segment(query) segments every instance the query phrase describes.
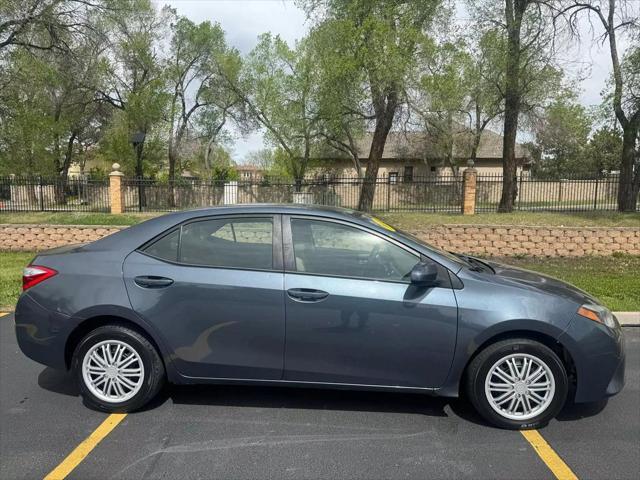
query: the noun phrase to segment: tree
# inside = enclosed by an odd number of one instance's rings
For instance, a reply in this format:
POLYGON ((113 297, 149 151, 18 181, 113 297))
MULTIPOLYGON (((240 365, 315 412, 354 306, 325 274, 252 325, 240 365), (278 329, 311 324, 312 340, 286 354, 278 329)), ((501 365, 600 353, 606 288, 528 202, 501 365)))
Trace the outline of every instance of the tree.
POLYGON ((267 33, 260 36, 258 44, 249 54, 245 60, 240 77, 236 80, 227 78, 229 85, 246 106, 248 115, 259 125, 265 129, 267 141, 275 147, 280 148, 286 155, 287 170, 294 179, 299 190, 309 164, 312 147, 318 136, 318 124, 314 57, 307 41, 303 40, 293 50, 279 37, 267 33))
POLYGON ((440 0, 382 0, 374 2, 366 0, 301 0, 309 15, 314 15, 317 20, 314 33, 317 37, 317 44, 325 53, 324 57, 332 57, 333 61, 324 63, 323 67, 331 70, 329 76, 336 80, 343 101, 345 101, 344 87, 351 87, 344 110, 360 117, 370 123, 373 129, 373 136, 358 208, 366 212, 372 209, 378 170, 388 135, 401 108, 405 103, 406 86, 415 67, 416 55, 440 5, 440 0))
POLYGON ((488 125, 504 113, 504 98, 502 91, 505 70, 504 65, 505 58, 504 53, 504 44, 501 40, 501 36, 494 30, 482 33, 476 44, 471 46, 470 53, 473 60, 466 73, 470 87, 468 113, 471 129, 473 133, 473 141, 471 149, 470 160, 475 163, 477 159, 477 154, 482 135, 488 125))
MULTIPOLYGON (((224 126, 231 109, 239 102, 238 97, 220 89, 221 81, 217 73, 231 61, 228 57, 237 56, 237 52, 226 45, 223 31, 219 25, 206 22, 197 25, 183 17, 178 17, 172 25, 172 33, 170 53, 166 69, 171 92, 171 100, 169 114, 170 127, 168 148, 169 170, 169 183, 175 181, 176 167, 180 165, 180 155, 181 145, 190 126, 193 130, 197 124, 203 129, 207 138, 207 146, 205 152, 205 164, 210 165, 210 156, 215 150, 215 140, 224 126)), ((170 206, 174 202, 170 198, 170 206)))
POLYGON ((591 175, 595 173, 585 160, 588 140, 592 127, 592 120, 583 106, 578 103, 576 95, 570 91, 562 95, 547 107, 542 120, 536 130, 536 140, 540 148, 542 158, 540 164, 536 166, 538 173, 557 178, 561 178, 571 175, 591 175))
POLYGON ((570 0, 561 13, 570 13, 570 22, 576 32, 579 15, 585 14, 590 22, 594 19, 604 30, 603 36, 608 42, 612 65, 613 89, 611 97, 611 105, 622 131, 623 142, 619 168, 618 210, 623 211, 635 211, 640 188, 640 155, 639 151, 640 135, 640 46, 640 24, 637 4, 624 0, 570 0), (631 48, 620 58, 619 38, 624 38, 625 31, 629 35, 629 39, 633 42, 631 48))
MULTIPOLYGON (((471 129, 466 127, 466 117, 470 114, 473 78, 469 74, 474 63, 463 41, 452 40, 430 48, 424 48, 421 57, 422 70, 414 96, 410 101, 411 111, 417 113, 419 120, 417 126, 420 131, 425 133, 423 139, 425 151, 436 152, 435 157, 444 159, 445 166, 451 170, 453 175, 458 175, 459 171, 457 160, 459 156, 468 156, 472 149, 471 129)), ((414 122, 410 122, 411 129, 415 128, 414 122)))
POLYGON ((504 45, 498 32, 490 30, 479 35, 468 35, 458 38, 454 37, 430 48, 423 48, 420 60, 420 78, 410 102, 411 112, 416 112, 419 119, 417 126, 413 121, 408 122, 411 128, 426 132, 424 149, 437 152, 436 157, 444 159, 445 166, 455 175, 459 174, 460 160, 476 162, 478 150, 483 133, 489 124, 503 113, 504 103, 501 87, 504 76, 504 45))
POLYGON ((166 80, 161 60, 160 42, 167 37, 163 28, 168 22, 169 10, 165 9, 158 14, 149 0, 126 0, 136 14, 131 16, 114 15, 106 17, 103 24, 104 38, 109 48, 105 57, 108 71, 111 81, 107 88, 98 91, 99 98, 120 112, 112 126, 112 145, 116 146, 125 163, 133 154, 135 176, 144 177, 145 147, 149 141, 149 136, 159 125, 167 110, 168 96, 165 90, 166 80))
POLYGON ((482 31, 496 31, 496 40, 502 44, 504 72, 503 82, 500 88, 504 99, 503 152, 503 179, 501 199, 498 208, 498 212, 512 212, 517 193, 516 141, 522 113, 532 112, 536 102, 527 101, 528 96, 534 99, 544 93, 548 94, 554 92, 547 87, 546 78, 554 79, 560 76, 559 69, 554 67, 555 52, 558 30, 555 21, 556 15, 555 2, 551 0, 505 0, 501 2, 482 0, 468 0, 482 31))
POLYGON ((76 38, 80 35, 86 35, 91 28, 91 15, 97 10, 116 9, 115 3, 107 0, 3 0, 0 4, 0 53, 12 47, 20 47, 31 50, 52 50, 57 49, 68 50, 70 46, 68 42, 70 38, 76 38))
POLYGON ((261 170, 263 179, 268 182, 273 179, 277 180, 288 179, 292 178, 288 167, 287 154, 280 148, 274 149, 263 149, 250 152, 247 156, 246 163, 256 167, 261 170))
POLYGON ((33 173, 34 163, 31 150, 38 149, 40 160, 44 160, 50 165, 39 165, 39 173, 55 173, 60 181, 56 183, 56 199, 58 203, 64 203, 69 168, 81 147, 80 140, 86 138, 100 114, 100 107, 95 100, 95 92, 102 80, 102 71, 99 58, 102 48, 88 36, 64 39, 68 50, 36 51, 15 50, 9 57, 11 61, 8 73, 11 79, 2 95, 3 103, 6 108, 6 129, 0 135, 9 144, 20 138, 30 122, 37 126, 38 134, 32 132, 29 140, 22 138, 27 144, 23 147, 13 144, 14 160, 18 162, 18 171, 27 171, 33 173), (15 104, 27 102, 30 108, 24 109, 15 104), (35 148, 35 141, 42 143, 35 148))
POLYGON ((623 141, 620 129, 608 126, 604 126, 595 131, 589 141, 585 154, 585 160, 588 166, 589 170, 599 176, 617 170, 619 167, 621 154, 623 147, 623 141))

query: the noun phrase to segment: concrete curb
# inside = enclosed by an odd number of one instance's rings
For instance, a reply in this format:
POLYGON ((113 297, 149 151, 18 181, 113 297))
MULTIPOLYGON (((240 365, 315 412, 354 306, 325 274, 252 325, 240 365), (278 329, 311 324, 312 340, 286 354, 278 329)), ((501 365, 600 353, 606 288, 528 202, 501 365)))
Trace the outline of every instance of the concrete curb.
POLYGON ((640 312, 614 312, 614 314, 617 318, 622 326, 640 326, 640 312))

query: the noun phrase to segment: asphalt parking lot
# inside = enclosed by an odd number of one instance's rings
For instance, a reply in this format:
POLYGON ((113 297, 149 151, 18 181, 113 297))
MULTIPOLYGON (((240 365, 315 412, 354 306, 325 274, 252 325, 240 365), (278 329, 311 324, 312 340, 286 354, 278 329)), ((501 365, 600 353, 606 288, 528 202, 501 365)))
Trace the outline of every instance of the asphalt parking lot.
POLYGON ((571 478, 588 479, 640 479, 640 328, 626 328, 627 358, 627 385, 621 394, 600 405, 568 405, 557 419, 539 433, 570 471, 550 468, 521 432, 496 430, 483 424, 466 403, 405 394, 241 387, 169 387, 148 410, 128 415, 92 449, 76 448, 110 416, 85 408, 70 376, 35 363, 23 356, 16 345, 11 314, 0 319, 0 479, 42 478, 56 469, 75 448, 77 465, 66 478, 88 479, 195 478, 293 478, 365 478, 490 478, 515 479, 571 478))

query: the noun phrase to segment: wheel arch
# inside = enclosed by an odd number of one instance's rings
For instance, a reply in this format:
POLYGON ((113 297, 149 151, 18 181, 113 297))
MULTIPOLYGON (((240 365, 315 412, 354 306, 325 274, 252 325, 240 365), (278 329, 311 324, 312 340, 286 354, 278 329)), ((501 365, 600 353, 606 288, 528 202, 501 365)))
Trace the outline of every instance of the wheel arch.
POLYGON ((482 342, 467 359, 465 366, 459 379, 459 386, 466 377, 469 366, 476 357, 489 346, 503 340, 523 338, 539 342, 553 351, 560 358, 567 373, 570 384, 575 385, 577 380, 575 362, 568 348, 550 334, 535 330, 527 329, 518 329, 514 330, 504 331, 494 334, 482 342))
POLYGON ((169 379, 175 378, 173 369, 171 363, 171 358, 163 343, 153 331, 133 313, 119 308, 97 309, 92 309, 84 313, 66 339, 64 351, 64 359, 66 368, 70 369, 73 354, 79 342, 90 332, 100 327, 107 325, 120 325, 131 329, 144 336, 154 347, 160 356, 169 379))
POLYGON ((537 341, 548 347, 557 354, 563 363, 572 386, 576 384, 577 378, 574 358, 571 353, 569 346, 562 343, 559 339, 566 328, 569 322, 563 328, 547 322, 523 319, 515 319, 498 323, 472 336, 468 330, 466 336, 459 337, 453 362, 446 383, 436 391, 440 396, 451 397, 459 397, 469 365, 477 355, 490 345, 502 340, 513 338, 524 338, 537 341))

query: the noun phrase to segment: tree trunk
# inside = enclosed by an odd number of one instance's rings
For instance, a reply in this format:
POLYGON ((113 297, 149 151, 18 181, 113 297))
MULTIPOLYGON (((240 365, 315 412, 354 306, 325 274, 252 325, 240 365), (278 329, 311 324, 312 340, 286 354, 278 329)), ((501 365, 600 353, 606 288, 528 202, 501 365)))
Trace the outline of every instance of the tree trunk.
POLYGON ((634 164, 636 152, 636 139, 638 135, 638 127, 631 122, 623 129, 623 146, 620 169, 618 196, 618 210, 622 212, 635 212, 638 196, 640 189, 640 168, 634 173, 634 164))
POLYGON ((68 183, 68 172, 71 164, 73 153, 73 146, 78 135, 73 131, 67 142, 67 148, 66 148, 62 165, 58 165, 58 178, 56 182, 55 189, 56 203, 60 205, 66 204, 66 190, 68 183))
POLYGON ((515 156, 515 147, 519 110, 519 106, 510 106, 507 101, 504 125, 503 154, 503 170, 502 193, 500 203, 498 208, 498 212, 504 213, 513 211, 514 202, 517 195, 517 183, 516 178, 517 172, 517 168, 515 156))
POLYGON ((386 107, 382 113, 377 116, 376 123, 364 178, 362 186, 358 209, 365 212, 371 212, 373 207, 378 173, 380 162, 382 158, 388 135, 391 129, 397 105, 396 95, 394 94, 389 96, 386 103, 386 107))
POLYGON ((136 147, 136 159, 135 174, 138 180, 138 194, 139 210, 142 211, 142 207, 146 207, 146 197, 145 186, 143 181, 144 177, 143 162, 143 154, 144 142, 140 142, 136 147))
POLYGON ((175 199, 175 193, 174 189, 175 183, 175 175, 177 159, 177 152, 172 141, 169 146, 168 154, 169 164, 168 181, 169 185, 168 198, 168 204, 170 208, 174 208, 176 204, 175 199))
POLYGON ((517 170, 515 154, 516 139, 518 128, 518 121, 521 104, 520 77, 521 29, 522 18, 527 6, 527 0, 506 0, 505 14, 506 20, 508 39, 506 74, 503 149, 503 179, 501 200, 497 212, 512 212, 517 193, 517 183, 516 178, 517 170))

